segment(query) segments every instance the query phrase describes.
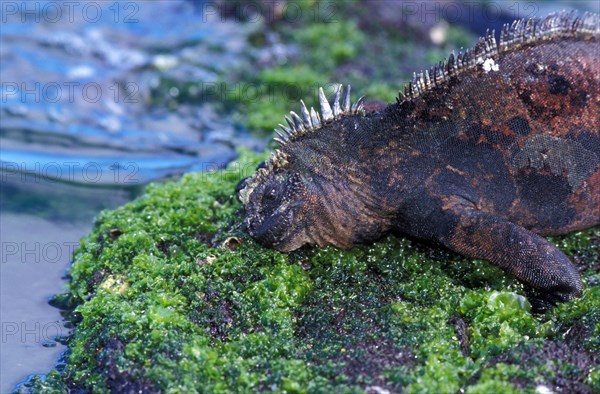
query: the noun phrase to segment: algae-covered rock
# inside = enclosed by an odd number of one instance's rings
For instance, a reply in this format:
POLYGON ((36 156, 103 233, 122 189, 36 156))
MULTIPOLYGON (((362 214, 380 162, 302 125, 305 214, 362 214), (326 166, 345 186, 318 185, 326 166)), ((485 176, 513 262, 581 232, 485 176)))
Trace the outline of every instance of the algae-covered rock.
POLYGON ((584 392, 600 389, 598 362, 600 323, 600 291, 597 272, 599 228, 554 240, 563 250, 573 256, 588 282, 583 297, 544 315, 533 315, 520 285, 486 262, 466 260, 445 250, 393 235, 379 242, 343 251, 332 248, 306 248, 288 255, 261 248, 240 229, 242 211, 233 191, 243 169, 252 169, 258 158, 245 153, 239 161, 221 172, 188 174, 178 181, 151 185, 143 196, 118 209, 100 214, 92 234, 83 239, 72 266, 68 297, 75 305, 76 328, 69 345, 65 368, 29 382, 34 391, 63 391, 67 388, 96 392, 245 392, 264 391, 287 392, 457 392, 462 389, 470 393, 533 391, 539 386, 584 392))

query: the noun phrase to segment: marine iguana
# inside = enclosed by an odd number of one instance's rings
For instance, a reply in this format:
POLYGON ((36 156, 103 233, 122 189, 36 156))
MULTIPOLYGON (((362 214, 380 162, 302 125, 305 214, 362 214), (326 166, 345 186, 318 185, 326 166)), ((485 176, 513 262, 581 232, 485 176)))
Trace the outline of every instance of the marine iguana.
POLYGON ((306 244, 346 248, 380 238, 386 233, 395 232, 438 243, 465 256, 489 261, 533 288, 537 298, 553 304, 580 296, 583 285, 579 274, 566 255, 541 236, 562 234, 600 224, 600 15, 592 13, 578 14, 562 12, 541 19, 519 20, 503 27, 498 43, 493 32, 480 39, 473 49, 462 52, 415 76, 394 102, 377 111, 366 111, 362 97, 351 105, 350 88, 338 87, 331 105, 320 88, 320 113, 302 103, 300 116, 293 111, 277 132, 280 147, 269 160, 261 164, 254 175, 239 182, 236 192, 245 207, 247 232, 261 244, 287 253, 306 244))

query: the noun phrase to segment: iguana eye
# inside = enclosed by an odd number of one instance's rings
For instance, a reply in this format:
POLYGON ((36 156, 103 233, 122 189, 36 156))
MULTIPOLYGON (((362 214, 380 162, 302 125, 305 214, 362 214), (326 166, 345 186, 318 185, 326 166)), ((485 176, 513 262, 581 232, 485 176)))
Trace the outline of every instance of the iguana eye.
POLYGON ((275 188, 271 189, 265 193, 265 197, 270 200, 275 200, 275 199, 277 195, 275 188))

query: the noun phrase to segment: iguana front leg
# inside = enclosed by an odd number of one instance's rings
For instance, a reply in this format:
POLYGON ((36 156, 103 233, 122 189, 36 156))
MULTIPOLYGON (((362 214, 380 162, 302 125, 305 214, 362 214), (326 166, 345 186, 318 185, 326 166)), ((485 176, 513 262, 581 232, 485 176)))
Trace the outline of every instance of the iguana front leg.
POLYGON ((473 207, 458 203, 445 205, 443 212, 439 213, 455 223, 454 230, 449 234, 440 237, 439 241, 449 248, 468 257, 486 260, 498 266, 508 273, 513 275, 521 281, 537 290, 543 300, 552 303, 569 300, 579 296, 583 287, 580 275, 567 256, 556 247, 543 238, 520 226, 494 215, 480 211, 473 207))

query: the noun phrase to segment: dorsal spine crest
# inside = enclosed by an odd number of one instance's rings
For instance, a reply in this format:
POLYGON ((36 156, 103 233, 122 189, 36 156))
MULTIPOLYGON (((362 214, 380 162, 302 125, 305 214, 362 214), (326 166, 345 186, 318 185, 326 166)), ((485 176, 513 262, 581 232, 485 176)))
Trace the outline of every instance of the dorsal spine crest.
POLYGON ((279 124, 280 129, 274 129, 279 137, 273 138, 279 145, 283 146, 297 138, 309 132, 313 132, 321 128, 323 124, 328 123, 342 116, 354 114, 364 114, 363 101, 362 96, 351 105, 351 98, 350 96, 351 88, 349 84, 344 90, 341 84, 337 88, 332 103, 328 101, 322 88, 319 88, 319 95, 320 111, 316 110, 311 106, 310 111, 301 99, 301 106, 300 115, 293 111, 290 112, 290 116, 284 116, 289 127, 279 124))
POLYGON ((442 84, 451 77, 478 67, 484 63, 486 59, 492 59, 501 53, 517 49, 525 45, 544 40, 548 40, 558 37, 573 37, 583 35, 591 35, 600 33, 600 15, 587 12, 579 16, 574 12, 563 11, 548 16, 543 19, 525 19, 517 20, 510 24, 505 24, 501 30, 499 43, 496 42, 495 33, 487 31, 485 36, 479 39, 475 47, 464 52, 460 51, 456 56, 453 51, 446 60, 423 72, 413 74, 412 80, 400 91, 397 99, 398 103, 409 101, 442 84))

